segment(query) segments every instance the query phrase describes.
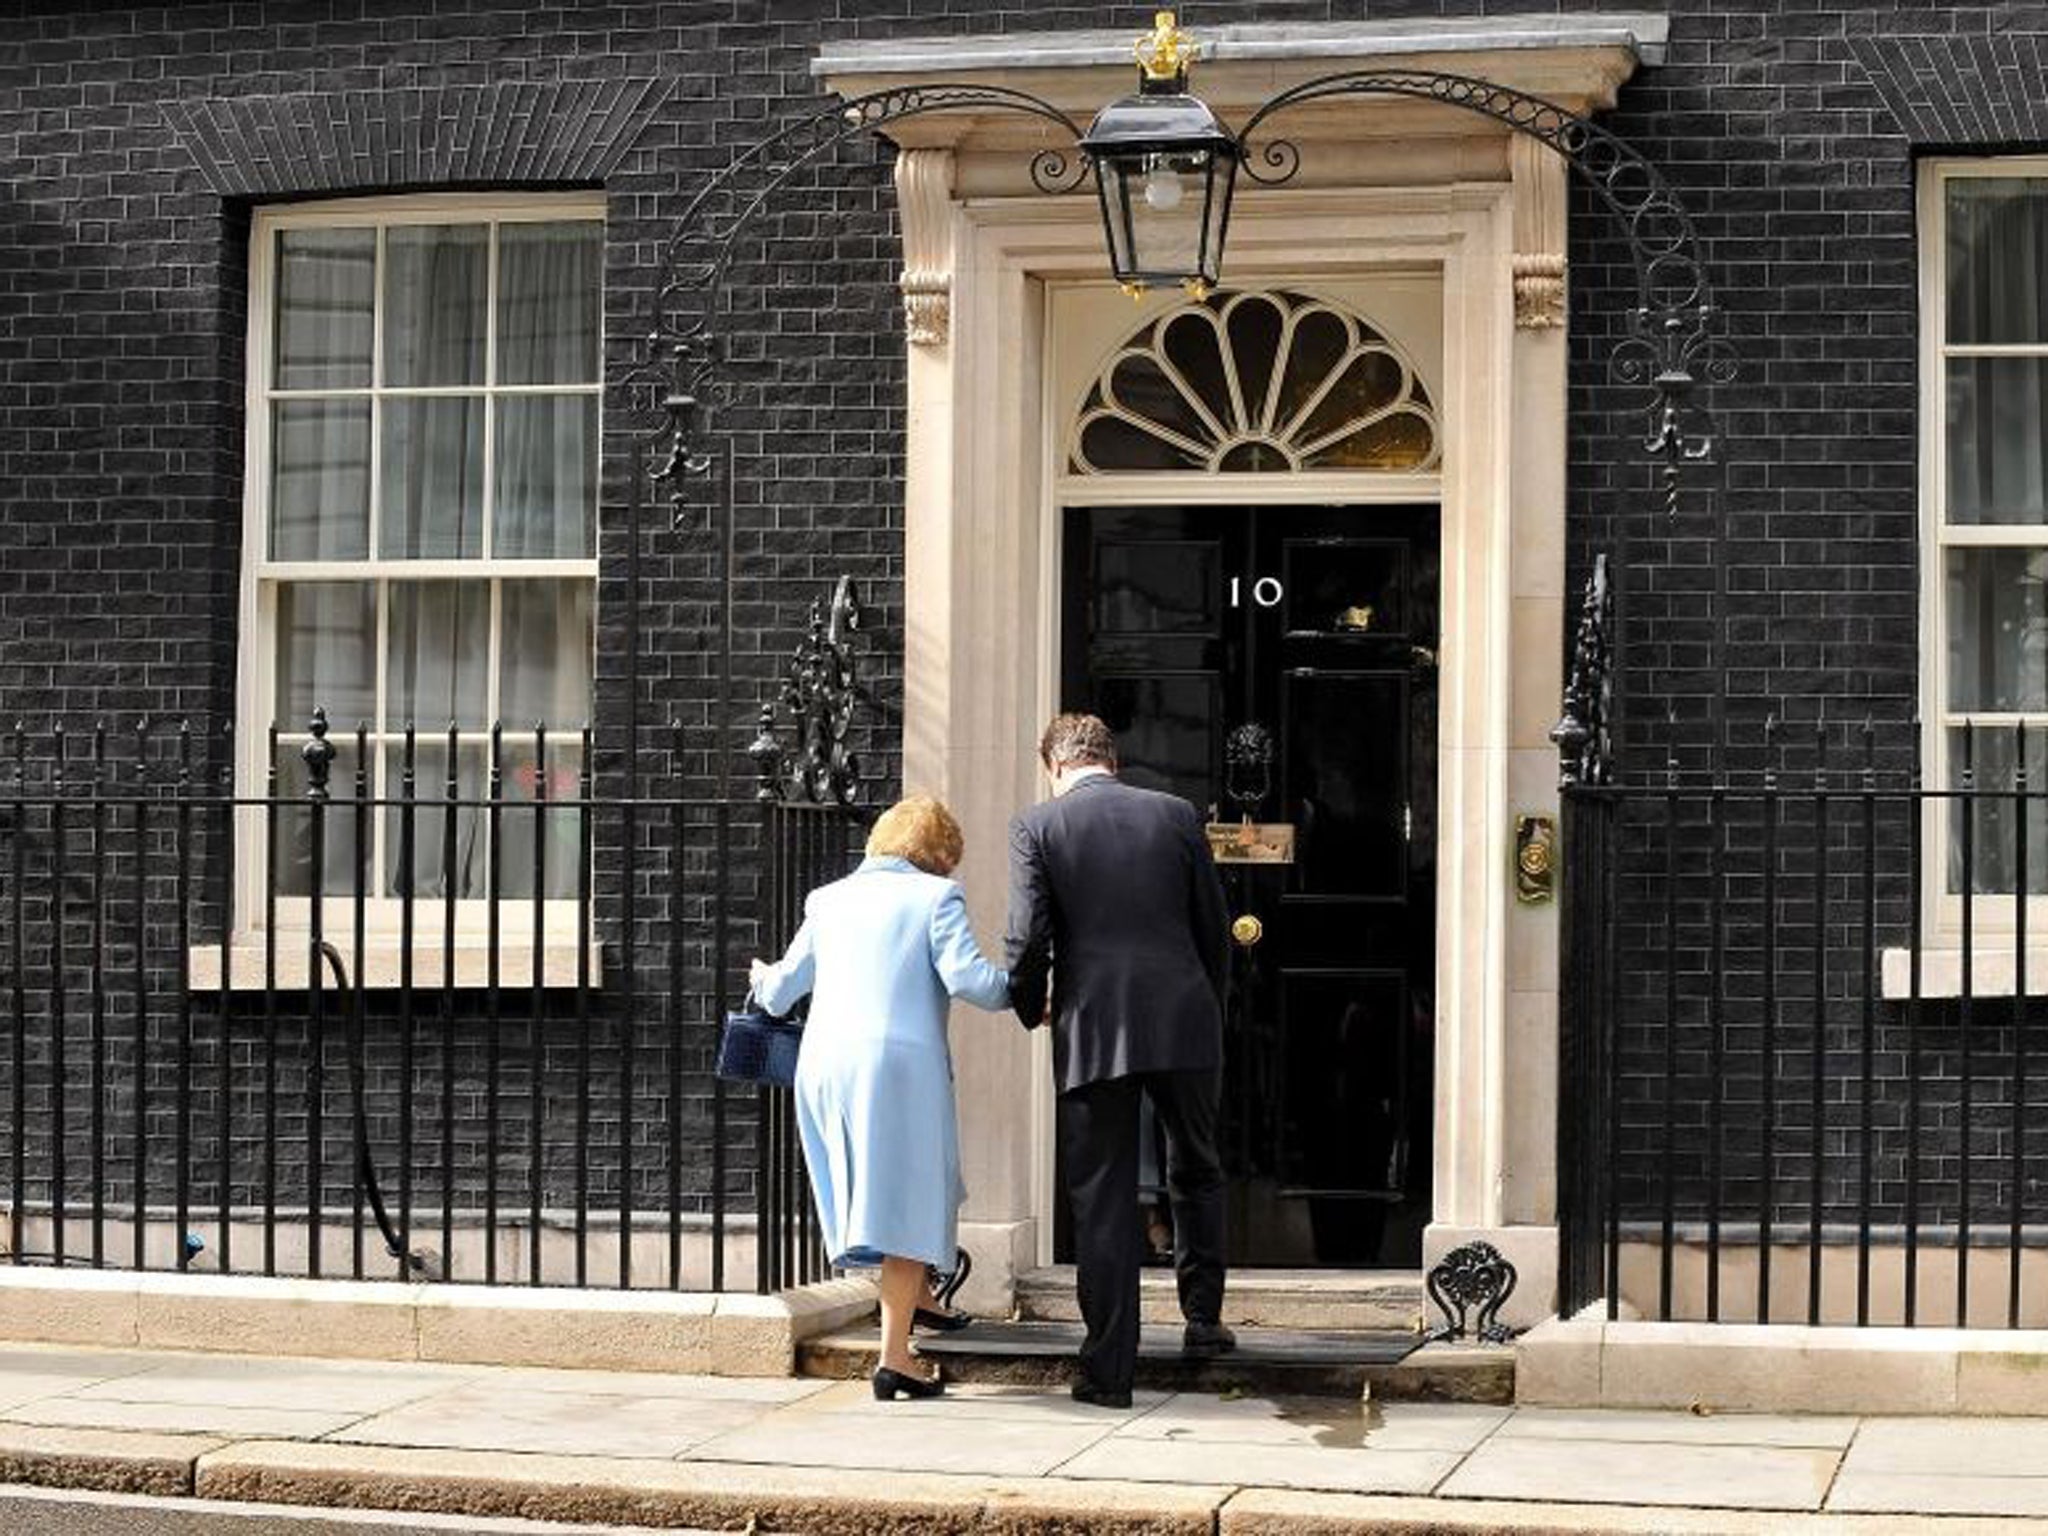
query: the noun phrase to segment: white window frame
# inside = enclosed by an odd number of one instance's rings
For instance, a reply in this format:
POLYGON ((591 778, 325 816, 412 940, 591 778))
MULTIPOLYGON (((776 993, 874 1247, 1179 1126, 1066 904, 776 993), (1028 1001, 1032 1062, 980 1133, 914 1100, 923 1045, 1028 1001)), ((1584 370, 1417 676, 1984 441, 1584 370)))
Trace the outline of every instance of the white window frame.
MULTIPOLYGON (((595 627, 598 560, 588 559, 379 559, 375 552, 379 435, 372 431, 369 476, 373 509, 368 558, 354 561, 270 561, 268 538, 276 242, 279 230, 377 225, 381 272, 383 229, 404 224, 545 222, 606 219, 602 193, 432 194, 294 204, 256 210, 251 224, 246 365, 246 440, 238 644, 236 784, 239 797, 260 798, 268 785, 267 736, 275 693, 275 593, 280 578, 294 581, 519 577, 588 579, 595 627)), ((261 807, 242 807, 235 828, 233 986, 259 985, 265 957, 267 818, 261 807)), ((501 897, 500 982, 526 985, 536 959, 548 984, 567 984, 575 971, 577 900, 542 900, 544 955, 532 956, 532 897, 501 897)), ((365 935, 378 943, 359 963, 373 985, 396 984, 391 944, 400 930, 402 901, 378 894, 373 857, 372 893, 365 902, 365 935)), ((481 984, 490 900, 472 897, 455 900, 459 985, 481 984)), ((278 897, 275 904, 280 985, 303 981, 304 945, 286 941, 310 928, 313 897, 278 897)), ((421 986, 439 983, 446 902, 422 895, 414 901, 416 976, 421 986)), ((489 386, 406 389, 408 395, 602 395, 602 379, 586 385, 500 385, 488 368, 489 386)), ((322 927, 346 955, 352 945, 353 897, 326 897, 322 927)), ((492 474, 495 412, 486 412, 483 468, 487 524, 492 474)), ((195 985, 218 977, 218 950, 195 951, 195 985)), ((382 392, 383 304, 378 300, 372 387, 382 392)), ((489 296, 491 350, 495 351, 496 246, 494 241, 489 296)), ((342 746, 352 742, 356 722, 335 719, 329 739, 342 746)), ((332 793, 337 802, 353 796, 353 775, 336 775, 332 793)), ((583 722, 551 722, 550 739, 566 741, 583 722)), ((419 740, 424 747, 445 740, 445 731, 421 722, 419 740)), ((370 794, 396 794, 380 761, 370 794)), ((530 741, 530 732, 506 730, 507 753, 530 741)), ((442 786, 421 783, 421 805, 432 806, 442 786)), ((376 661, 380 692, 385 655, 381 620, 376 661)), ((463 731, 465 745, 488 740, 488 731, 463 731)), ((301 723, 278 721, 281 730, 305 739, 301 723)), ((498 603, 495 586, 491 618, 495 634, 498 603)))
MULTIPOLYGON (((2048 356, 2048 344, 1949 344, 1946 334, 1947 301, 1945 194, 1950 181, 1976 177, 2038 177, 2048 183, 2048 155, 1924 159, 1918 167, 1916 188, 1920 294, 1920 628, 1923 783, 1930 789, 1952 788, 1961 769, 1948 760, 1948 731, 1969 721, 1994 733, 2021 723, 2048 728, 2048 712, 1956 712, 1949 709, 1946 554, 1952 548, 2048 548, 2048 524, 1950 525, 1947 521, 1947 364, 1950 359, 1989 356, 2048 356)), ((1929 799, 1921 810, 1923 918, 1929 940, 1951 946, 1960 942, 1964 901, 1947 889, 1952 801, 1929 799)), ((2017 925, 2017 901, 2014 895, 1978 892, 1970 902, 1973 935, 2013 934, 2017 925)), ((2048 935, 2048 895, 2027 898, 2028 933, 2048 935)))

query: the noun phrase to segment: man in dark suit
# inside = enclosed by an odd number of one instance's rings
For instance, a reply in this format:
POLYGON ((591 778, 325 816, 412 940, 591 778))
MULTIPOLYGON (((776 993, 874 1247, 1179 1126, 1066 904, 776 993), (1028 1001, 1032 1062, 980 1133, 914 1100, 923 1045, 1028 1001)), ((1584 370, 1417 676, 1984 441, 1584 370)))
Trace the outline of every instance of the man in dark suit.
POLYGON ((1052 1018, 1059 1130, 1073 1219, 1080 1306, 1087 1328, 1075 1398, 1108 1406, 1128 1406, 1138 1357, 1141 1242, 1138 1198, 1139 1096, 1149 1098, 1165 1131, 1168 1189, 1175 1221, 1176 1263, 1186 1353, 1208 1356, 1233 1347, 1235 1338, 1219 1320, 1224 1286, 1222 1176, 1216 1141, 1222 1046, 1221 1001, 1227 965, 1228 923, 1222 890, 1198 817, 1187 801, 1120 782, 1113 736, 1100 718, 1062 714, 1047 727, 1039 748, 1055 797, 1017 816, 1011 831, 1011 890, 1007 945, 1013 1005, 1028 1028, 1052 1018))

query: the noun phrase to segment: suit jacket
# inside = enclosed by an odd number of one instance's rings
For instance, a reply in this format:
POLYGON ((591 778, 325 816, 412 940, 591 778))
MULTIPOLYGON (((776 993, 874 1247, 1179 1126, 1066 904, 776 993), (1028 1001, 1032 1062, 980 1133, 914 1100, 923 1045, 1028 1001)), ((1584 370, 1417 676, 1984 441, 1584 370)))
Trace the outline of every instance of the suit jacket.
POLYGON ((1027 1027, 1043 1018, 1050 984, 1056 1081, 1060 1091, 1139 1072, 1219 1068, 1222 1058, 1221 1002, 1227 968, 1228 922, 1221 885, 1196 812, 1180 798, 1129 786, 1107 774, 1086 777, 1064 795, 1019 814, 1011 828, 1011 895, 1006 947, 1012 982, 1011 1002, 1027 1027))

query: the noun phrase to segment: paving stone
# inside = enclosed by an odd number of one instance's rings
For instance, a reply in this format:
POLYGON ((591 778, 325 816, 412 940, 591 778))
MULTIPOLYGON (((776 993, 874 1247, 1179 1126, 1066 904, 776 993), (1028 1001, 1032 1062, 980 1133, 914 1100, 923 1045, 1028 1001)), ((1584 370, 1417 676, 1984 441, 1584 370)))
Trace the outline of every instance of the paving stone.
POLYGON ((544 1454, 669 1458, 720 1433, 753 1423, 771 1408, 756 1402, 647 1398, 592 1393, 546 1392, 513 1393, 491 1383, 447 1391, 356 1423, 331 1438, 351 1443, 509 1451, 544 1454))
POLYGON ((1370 1492, 1426 1493, 1432 1491, 1460 1462, 1457 1452, 1420 1450, 1343 1450, 1287 1445, 1132 1439, 1118 1436, 1080 1454, 1056 1469, 1062 1478, 1100 1477, 1141 1482, 1182 1483, 1198 1482, 1370 1492))
POLYGON ((1043 1476, 1109 1434, 1116 1424, 1080 1425, 1020 1422, 1012 1419, 961 1419, 949 1422, 919 1415, 890 1417, 891 1405, 875 1403, 869 1418, 781 1414, 697 1446, 687 1454, 692 1461, 750 1462, 813 1468, 863 1468, 875 1471, 970 1473, 998 1476, 1043 1476))
POLYGON ((1327 1398, 1224 1398, 1182 1394, 1117 1430, 1122 1439, 1271 1444, 1340 1449, 1469 1451, 1510 1417, 1510 1409, 1477 1405, 1398 1402, 1384 1405, 1327 1398))
POLYGON ((4 1410, 4 1418, 15 1423, 240 1437, 270 1436, 311 1439, 341 1429, 363 1417, 360 1413, 272 1407, 252 1407, 206 1404, 91 1400, 63 1396, 45 1398, 4 1410))
POLYGON ((107 1349, 103 1350, 8 1343, 0 1346, 0 1383, 14 1375, 64 1375, 95 1382, 149 1370, 181 1357, 161 1352, 107 1349))
POLYGON ((560 1392, 778 1404, 799 1401, 829 1390, 833 1382, 803 1378, 732 1377, 660 1372, 624 1372, 537 1368, 490 1368, 470 1378, 487 1382, 507 1392, 560 1392))
POLYGON ((12 1372, 0 1375, 0 1411, 51 1397, 79 1392, 96 1385, 96 1378, 57 1373, 37 1374, 12 1372))
POLYGON ((1836 1480, 1825 1505, 1829 1511, 1879 1513, 1894 1512, 1927 1515, 1979 1515, 2048 1518, 2048 1476, 1982 1474, 1951 1476, 1845 1468, 1836 1480))
POLYGON ((1694 1414, 1680 1411, 1520 1408, 1498 1430, 1502 1440, 1539 1439, 1634 1441, 1675 1444, 1716 1444, 1803 1447, 1844 1449, 1856 1433, 1859 1419, 1839 1416, 1790 1416, 1755 1414, 1694 1414))
MULTIPOLYGON (((978 1384, 949 1385, 942 1399, 900 1400, 886 1407, 891 1419, 924 1417, 965 1420, 1012 1420, 1022 1422, 1060 1424, 1110 1430, 1137 1420, 1168 1402, 1171 1395, 1156 1391, 1134 1393, 1131 1409, 1115 1410, 1075 1402, 1066 1391, 978 1384)), ((828 1390, 792 1406, 787 1413, 872 1417, 878 1409, 867 1381, 831 1383, 828 1390)))
POLYGON ((1901 1418, 1868 1420, 1863 1425, 1844 1463, 1844 1472, 1876 1472, 1913 1475, 1992 1477, 2048 1476, 2048 1419, 1987 1419, 1901 1418))
POLYGON ((338 1413, 368 1413, 388 1409, 472 1379, 476 1373, 459 1368, 295 1360, 260 1357, 187 1357, 78 1389, 73 1395, 82 1400, 171 1403, 226 1407, 318 1409, 338 1413))
POLYGON ((1480 1446, 1437 1491, 1449 1497, 1518 1498, 1572 1502, 1795 1510, 1818 1508, 1840 1459, 1832 1450, 1745 1445, 1707 1445, 1585 1440, 1513 1439, 1497 1436, 1480 1446))

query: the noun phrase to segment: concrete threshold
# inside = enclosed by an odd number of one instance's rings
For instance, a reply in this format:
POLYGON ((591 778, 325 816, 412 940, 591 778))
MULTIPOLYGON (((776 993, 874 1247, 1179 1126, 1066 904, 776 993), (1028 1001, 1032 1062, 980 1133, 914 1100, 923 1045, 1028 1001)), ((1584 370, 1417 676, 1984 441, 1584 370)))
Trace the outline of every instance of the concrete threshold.
POLYGON ((1551 1319, 1516 1340, 1515 1403, 1554 1407, 1873 1415, 2048 1415, 2048 1330, 1819 1326, 1551 1319))
POLYGON ((0 1268, 0 1341, 373 1360, 653 1371, 732 1376, 789 1376, 804 1341, 851 1325, 873 1313, 876 1292, 866 1280, 835 1280, 767 1295, 325 1280, 104 1270, 0 1268))
POLYGON ((1445 1536, 1453 1532, 1504 1536, 1877 1536, 1881 1533, 2000 1536, 2040 1527, 2020 1519, 1841 1515, 1631 1508, 1148 1483, 896 1473, 266 1441, 228 1443, 196 1437, 18 1426, 0 1440, 0 1480, 33 1486, 127 1492, 222 1502, 685 1529, 774 1531, 789 1536, 848 1536, 1065 1533, 1075 1536, 1445 1536))

